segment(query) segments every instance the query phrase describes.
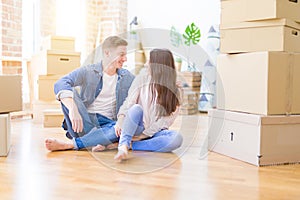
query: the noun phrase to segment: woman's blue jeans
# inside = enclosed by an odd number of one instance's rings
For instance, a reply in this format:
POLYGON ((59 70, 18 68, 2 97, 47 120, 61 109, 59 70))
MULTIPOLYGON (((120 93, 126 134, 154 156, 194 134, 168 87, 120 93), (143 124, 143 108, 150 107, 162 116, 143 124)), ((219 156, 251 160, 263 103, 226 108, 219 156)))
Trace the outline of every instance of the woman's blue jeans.
MULTIPOLYGON (((182 136, 178 132, 171 130, 164 129, 159 131, 149 138, 143 140, 137 141, 132 142, 132 150, 150 151, 159 152, 170 152, 180 147, 183 140, 182 136)), ((128 111, 123 123, 122 132, 119 142, 119 146, 125 145, 129 148, 133 136, 141 135, 144 129, 143 120, 143 110, 141 106, 135 103, 128 111)))

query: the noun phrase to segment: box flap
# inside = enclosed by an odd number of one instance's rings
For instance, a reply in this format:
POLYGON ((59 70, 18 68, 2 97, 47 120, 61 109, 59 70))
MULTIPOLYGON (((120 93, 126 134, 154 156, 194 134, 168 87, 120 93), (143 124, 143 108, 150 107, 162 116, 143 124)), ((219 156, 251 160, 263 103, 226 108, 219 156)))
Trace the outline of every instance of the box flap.
POLYGON ((274 124, 278 125, 283 124, 300 124, 300 115, 288 115, 290 116, 284 115, 274 115, 270 116, 263 116, 261 119, 261 123, 264 125, 269 125, 274 124))
POLYGON ((75 41, 75 37, 67 36, 63 36, 53 35, 49 35, 45 37, 45 39, 52 40, 66 40, 75 41))
POLYGON ((70 51, 60 50, 46 50, 47 55, 52 54, 50 55, 54 55, 69 56, 80 56, 81 53, 79 52, 70 51))
POLYGON ((61 109, 45 109, 47 110, 43 110, 44 117, 46 115, 56 115, 54 116, 59 115, 63 116, 63 113, 61 109))
POLYGON ((233 121, 245 123, 258 126, 260 125, 260 121, 261 115, 251 114, 249 113, 237 112, 225 110, 216 109, 212 109, 208 111, 208 116, 210 117, 233 121))
POLYGON ((38 78, 40 80, 56 80, 60 79, 63 75, 39 75, 38 78))
POLYGON ((285 19, 279 19, 261 20, 245 22, 238 22, 230 24, 221 24, 220 27, 221 31, 223 29, 233 29, 250 28, 259 27, 278 26, 286 26, 300 30, 300 23, 298 23, 289 19, 285 19))

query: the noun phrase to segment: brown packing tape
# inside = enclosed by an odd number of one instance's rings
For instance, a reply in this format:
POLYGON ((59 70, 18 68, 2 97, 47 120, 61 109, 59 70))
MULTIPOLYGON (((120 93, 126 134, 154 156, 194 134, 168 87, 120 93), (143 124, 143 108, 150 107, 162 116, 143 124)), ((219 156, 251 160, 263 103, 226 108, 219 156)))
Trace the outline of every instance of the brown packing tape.
POLYGON ((288 56, 288 61, 287 76, 286 95, 286 114, 287 116, 291 115, 292 111, 293 97, 293 75, 294 61, 295 57, 293 53, 289 53, 288 56))

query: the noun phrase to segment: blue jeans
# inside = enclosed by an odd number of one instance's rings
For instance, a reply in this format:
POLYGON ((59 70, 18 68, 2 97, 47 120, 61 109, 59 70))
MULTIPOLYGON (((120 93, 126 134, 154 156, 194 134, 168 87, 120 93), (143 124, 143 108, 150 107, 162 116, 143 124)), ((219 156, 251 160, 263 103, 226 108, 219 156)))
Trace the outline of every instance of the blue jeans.
POLYGON ((81 149, 83 148, 95 146, 99 144, 104 146, 108 145, 112 143, 118 142, 119 138, 116 136, 114 127, 116 122, 114 121, 110 122, 112 123, 108 123, 104 125, 99 128, 94 128, 89 132, 81 137, 73 138, 74 145, 74 149, 81 149))
POLYGON ((79 133, 75 132, 72 128, 72 124, 69 117, 69 111, 67 107, 62 104, 61 104, 64 117, 63 127, 66 131, 70 133, 73 138, 81 137, 82 136, 90 132, 92 129, 99 128, 107 124, 113 123, 114 121, 100 114, 92 113, 88 113, 87 110, 86 106, 84 105, 77 92, 74 92, 73 100, 74 100, 83 121, 83 131, 79 133))
MULTIPOLYGON (((137 141, 132 143, 132 149, 135 150, 147 151, 166 152, 170 152, 180 147, 182 143, 182 136, 178 132, 169 130, 162 130, 157 132, 153 137, 145 139, 141 141, 137 141)), ((106 121, 100 121, 103 125, 100 127, 95 127, 91 129, 88 133, 80 137, 73 138, 74 144, 74 149, 80 149, 95 146, 99 144, 105 146, 112 143, 118 142, 119 138, 116 136, 114 127, 116 122, 112 120, 109 123, 103 123, 106 121)), ((133 135, 139 135, 143 132, 144 128, 143 123, 143 113, 142 109, 140 105, 136 104, 129 109, 122 128, 122 133, 120 138, 119 145, 126 144, 129 148, 133 135)))
MULTIPOLYGON (((183 140, 182 135, 175 131, 171 130, 164 129, 166 130, 161 130, 154 134, 151 138, 147 138, 143 140, 139 141, 132 142, 132 150, 150 151, 159 152, 170 152, 180 147, 183 140)), ((129 148, 133 136, 141 135, 144 129, 143 120, 143 111, 141 105, 135 104, 129 109, 124 121, 122 129, 122 133, 119 142, 119 146, 125 145, 129 148)))

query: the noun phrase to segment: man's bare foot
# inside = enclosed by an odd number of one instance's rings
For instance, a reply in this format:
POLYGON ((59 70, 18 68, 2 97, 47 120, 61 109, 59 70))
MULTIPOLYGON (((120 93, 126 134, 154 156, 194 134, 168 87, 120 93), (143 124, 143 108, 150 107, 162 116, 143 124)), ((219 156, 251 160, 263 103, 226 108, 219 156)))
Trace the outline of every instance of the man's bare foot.
POLYGON ((118 142, 114 142, 116 143, 112 143, 106 146, 107 149, 110 150, 117 149, 119 144, 118 142))
POLYGON ((118 148, 118 152, 114 157, 115 160, 119 162, 122 162, 120 161, 128 159, 128 147, 125 145, 120 146, 118 148))
POLYGON ((49 138, 45 140, 45 144, 46 148, 50 151, 65 150, 73 149, 74 147, 73 143, 71 142, 66 142, 51 138, 49 138))
POLYGON ((95 146, 92 148, 92 152, 101 152, 105 150, 110 150, 117 149, 118 147, 118 142, 114 143, 112 143, 106 146, 101 145, 99 144, 95 146))
POLYGON ((92 148, 92 152, 100 152, 105 150, 107 148, 104 146, 99 144, 97 145, 92 148))

